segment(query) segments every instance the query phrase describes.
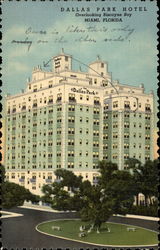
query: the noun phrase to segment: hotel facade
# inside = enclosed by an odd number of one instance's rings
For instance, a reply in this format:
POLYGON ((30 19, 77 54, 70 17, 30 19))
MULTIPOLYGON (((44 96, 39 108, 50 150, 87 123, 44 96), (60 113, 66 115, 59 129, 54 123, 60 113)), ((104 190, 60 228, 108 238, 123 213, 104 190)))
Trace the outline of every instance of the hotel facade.
POLYGON ((27 188, 33 193, 41 195, 41 189, 44 184, 48 184, 57 181, 54 172, 57 169, 62 168, 73 171, 77 175, 82 175, 84 180, 88 179, 94 184, 98 175, 98 162, 101 160, 111 161, 117 163, 119 170, 128 168, 125 162, 128 158, 134 158, 138 159, 143 163, 149 159, 153 160, 153 139, 154 121, 153 92, 146 94, 142 84, 138 87, 121 84, 117 81, 113 81, 109 72, 107 63, 99 59, 89 64, 87 72, 77 71, 72 71, 72 65, 73 57, 62 52, 57 56, 53 57, 53 69, 49 72, 42 70, 40 66, 33 69, 31 81, 29 78, 26 90, 19 94, 6 97, 6 122, 5 157, 6 179, 19 184, 27 188))

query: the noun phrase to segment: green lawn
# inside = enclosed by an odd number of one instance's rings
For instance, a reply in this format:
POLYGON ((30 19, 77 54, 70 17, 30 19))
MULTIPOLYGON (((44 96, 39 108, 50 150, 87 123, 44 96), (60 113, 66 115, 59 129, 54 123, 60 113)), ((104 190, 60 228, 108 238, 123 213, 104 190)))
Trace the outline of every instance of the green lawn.
POLYGON ((80 238, 78 234, 79 234, 80 230, 79 229, 81 225, 86 225, 88 224, 79 220, 58 220, 60 221, 45 222, 38 225, 37 228, 39 231, 47 233, 51 235, 54 235, 69 238, 67 239, 72 239, 84 241, 92 243, 108 245, 147 245, 158 244, 158 242, 157 233, 141 228, 133 226, 129 226, 120 224, 108 223, 104 223, 101 230, 99 234, 95 231, 93 231, 85 236, 80 238), (59 226, 61 227, 61 231, 54 230, 53 231, 52 226, 59 226), (131 231, 127 232, 127 227, 137 228, 135 232, 131 231), (106 226, 109 227, 111 232, 107 232, 106 227, 106 226))

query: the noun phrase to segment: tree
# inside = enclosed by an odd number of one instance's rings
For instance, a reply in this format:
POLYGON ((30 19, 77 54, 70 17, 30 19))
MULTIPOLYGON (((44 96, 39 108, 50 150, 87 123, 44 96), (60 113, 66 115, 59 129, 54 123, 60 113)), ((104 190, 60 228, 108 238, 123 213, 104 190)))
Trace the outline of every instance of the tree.
POLYGON ((1 203, 3 208, 7 208, 9 209, 15 206, 22 206, 25 200, 30 201, 28 200, 34 201, 38 201, 40 200, 39 196, 34 195, 27 189, 15 183, 5 181, 5 170, 4 166, 1 166, 1 203))
POLYGON ((146 161, 146 163, 140 168, 141 182, 141 192, 145 197, 145 205, 148 205, 148 200, 150 204, 152 204, 152 200, 150 199, 154 196, 157 200, 158 198, 158 186, 159 182, 158 171, 158 160, 153 160, 155 161, 148 160, 150 161, 146 161))
POLYGON ((142 167, 142 163, 137 159, 134 158, 130 158, 124 163, 128 164, 128 168, 133 177, 134 181, 134 194, 136 198, 136 205, 140 204, 139 203, 139 193, 141 193, 141 183, 142 179, 141 177, 140 170, 142 167))
POLYGON ((133 202, 133 180, 129 172, 123 171, 119 171, 116 164, 108 163, 104 161, 99 163, 100 171, 100 176, 98 177, 96 185, 92 185, 89 181, 83 181, 81 176, 77 176, 73 174, 73 172, 62 169, 54 171, 58 181, 60 182, 55 182, 49 185, 45 185, 42 190, 44 193, 43 200, 51 204, 52 208, 60 210, 73 210, 78 211, 82 219, 89 222, 98 230, 103 222, 107 221, 113 213, 125 213, 132 204, 133 202))
POLYGON ((150 202, 150 204, 152 204, 152 200, 150 199, 154 196, 157 200, 158 198, 158 185, 159 181, 158 172, 158 160, 151 161, 151 160, 145 162, 145 164, 141 164, 138 160, 134 159, 130 159, 128 162, 129 166, 129 170, 130 168, 132 171, 135 184, 135 189, 137 196, 140 192, 141 193, 145 196, 145 205, 148 205, 148 199, 150 202))

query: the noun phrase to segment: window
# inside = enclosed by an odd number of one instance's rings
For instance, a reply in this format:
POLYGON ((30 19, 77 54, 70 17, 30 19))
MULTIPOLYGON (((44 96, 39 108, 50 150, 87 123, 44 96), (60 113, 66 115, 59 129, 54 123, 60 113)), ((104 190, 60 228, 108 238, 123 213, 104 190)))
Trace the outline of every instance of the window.
POLYGON ((94 114, 99 114, 100 110, 99 108, 94 108, 93 111, 94 114))
POLYGON ((116 139, 114 138, 118 138, 118 133, 116 132, 113 133, 113 138, 116 139))
POLYGON ((57 106, 57 111, 62 111, 62 106, 60 105, 57 106))
POLYGON ((124 122, 124 128, 129 128, 129 122, 124 122))
POLYGON ((57 157, 61 157, 61 151, 57 151, 57 157))
POLYGON ((100 98, 98 97, 94 97, 94 105, 100 105, 100 98))
POLYGON ((129 118, 129 113, 127 112, 125 112, 124 115, 125 118, 129 118))
POLYGON ((76 102, 75 95, 76 94, 69 93, 69 102, 76 102))
POLYGON ((114 101, 113 104, 113 108, 117 108, 118 106, 118 101, 114 101))
POLYGON ((48 104, 53 104, 53 96, 49 96, 48 104))
POLYGON ((94 119, 93 122, 94 125, 99 125, 99 119, 94 119))
POLYGON ((128 101, 124 101, 124 108, 126 109, 130 109, 130 102, 128 101))
POLYGON ((113 122, 113 128, 118 128, 118 122, 113 122))
MULTIPOLYGON (((108 148, 108 144, 104 144, 103 146, 103 150, 107 150, 108 148)), ((113 145, 115 145, 114 143, 113 145)))
POLYGON ((61 123, 62 121, 61 117, 57 118, 57 123, 61 123))
POLYGON ((74 163, 72 162, 68 162, 68 168, 74 168, 74 163))
POLYGON ((60 94, 57 94, 57 98, 56 102, 61 102, 62 98, 62 93, 58 93, 60 94))
POLYGON ((145 111, 150 112, 151 112, 151 105, 149 104, 145 104, 145 111))
POLYGON ((68 134, 74 134, 74 128, 68 128, 68 134))
POLYGON ((99 147, 99 141, 93 141, 93 147, 99 147))
POLYGON ((99 152, 93 152, 93 158, 98 158, 99 156, 99 152))
MULTIPOLYGON (((57 146, 60 146, 61 144, 61 140, 57 140, 57 146)), ((68 143, 68 145, 69 145, 69 144, 68 143)))
POLYGON ((68 122, 70 123, 74 123, 75 121, 75 117, 73 116, 69 117, 68 118, 68 122))
POLYGON ((117 154, 113 154, 112 157, 113 159, 117 159, 118 157, 118 155, 117 154))
POLYGON ((104 130, 107 130, 108 128, 108 124, 105 124, 103 127, 104 130))
POLYGON ((68 107, 68 111, 75 111, 75 105, 69 105, 68 107))
POLYGON ((68 145, 73 146, 74 146, 74 140, 70 139, 69 141, 68 139, 68 145))
POLYGON ((117 118, 118 117, 118 113, 117 112, 113 112, 113 118, 117 118))
POLYGON ((74 151, 68 151, 68 157, 74 157, 74 151))

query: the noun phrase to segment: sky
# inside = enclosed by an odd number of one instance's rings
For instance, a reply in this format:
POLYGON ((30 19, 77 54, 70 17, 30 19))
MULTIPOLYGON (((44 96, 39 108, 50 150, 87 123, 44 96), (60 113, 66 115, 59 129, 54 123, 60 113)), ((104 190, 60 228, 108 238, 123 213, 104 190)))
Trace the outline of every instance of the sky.
MULTIPOLYGON (((147 93, 153 89, 156 96, 157 82, 157 16, 156 14, 157 10, 156 1, 151 2, 131 1, 120 2, 114 1, 84 1, 80 2, 76 1, 70 1, 66 2, 62 1, 47 1, 43 2, 23 1, 18 2, 13 0, 12 2, 6 1, 2 3, 2 26, 3 38, 2 43, 3 57, 2 74, 3 86, 2 90, 4 95, 8 93, 15 94, 26 88, 27 78, 30 77, 34 66, 41 65, 41 67, 48 71, 52 69, 51 61, 45 69, 42 62, 47 62, 54 56, 60 53, 62 47, 67 54, 69 54, 86 64, 96 60, 98 54, 103 61, 108 61, 108 69, 112 74, 113 81, 119 79, 119 83, 137 86, 143 83, 147 93), (112 22, 104 20, 110 17, 103 16, 104 13, 111 14, 121 14, 122 23, 118 21, 112 22), (77 12, 77 15, 84 14, 92 14, 101 15, 101 17, 96 16, 92 18, 99 18, 99 22, 85 22, 85 18, 91 18, 91 17, 74 16, 77 12), (142 11, 134 10, 135 7, 142 7, 142 11), (132 8, 132 10, 123 11, 123 8, 132 8), (108 7, 117 9, 111 11, 108 7), (128 16, 124 16, 125 12, 128 16), (30 47, 27 42, 30 42, 30 47)), ((76 71, 81 66, 82 71, 89 71, 84 65, 74 62, 73 67, 76 71)))

